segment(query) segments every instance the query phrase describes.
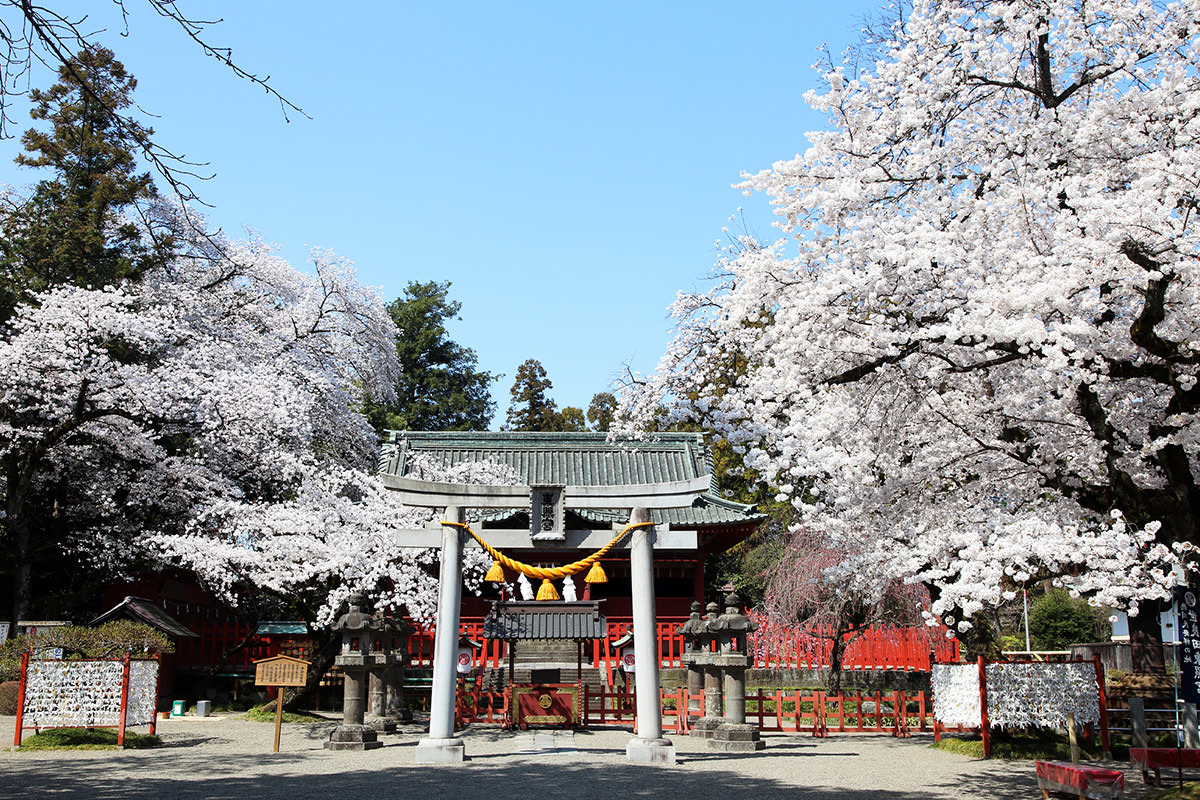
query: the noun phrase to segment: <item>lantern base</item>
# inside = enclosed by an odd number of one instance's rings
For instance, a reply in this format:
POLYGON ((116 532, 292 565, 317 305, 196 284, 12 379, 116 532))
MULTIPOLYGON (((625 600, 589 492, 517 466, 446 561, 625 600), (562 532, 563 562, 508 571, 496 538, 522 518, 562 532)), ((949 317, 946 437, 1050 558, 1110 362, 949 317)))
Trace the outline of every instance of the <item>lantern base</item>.
POLYGON ((324 744, 324 748, 337 751, 344 750, 372 750, 383 746, 382 742, 378 741, 375 729, 368 725, 343 724, 334 729, 330 734, 330 739, 324 744))
POLYGON ((766 743, 761 740, 759 730, 754 725, 735 723, 724 723, 717 728, 708 742, 710 748, 725 752, 755 752, 765 749, 766 743))

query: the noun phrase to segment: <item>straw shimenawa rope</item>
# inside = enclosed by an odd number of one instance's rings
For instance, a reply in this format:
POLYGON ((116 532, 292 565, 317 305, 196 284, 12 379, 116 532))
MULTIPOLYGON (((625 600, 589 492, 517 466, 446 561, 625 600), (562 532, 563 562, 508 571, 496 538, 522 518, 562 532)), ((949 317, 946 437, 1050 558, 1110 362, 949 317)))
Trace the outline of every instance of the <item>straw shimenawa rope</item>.
POLYGON ((630 531, 636 528, 651 526, 652 522, 630 523, 608 543, 599 550, 583 559, 563 566, 548 568, 542 568, 516 561, 508 557, 490 545, 465 523, 443 521, 439 524, 459 527, 465 530, 498 562, 508 568, 521 573, 528 577, 546 580, 557 579, 576 574, 588 568, 598 561, 630 531))

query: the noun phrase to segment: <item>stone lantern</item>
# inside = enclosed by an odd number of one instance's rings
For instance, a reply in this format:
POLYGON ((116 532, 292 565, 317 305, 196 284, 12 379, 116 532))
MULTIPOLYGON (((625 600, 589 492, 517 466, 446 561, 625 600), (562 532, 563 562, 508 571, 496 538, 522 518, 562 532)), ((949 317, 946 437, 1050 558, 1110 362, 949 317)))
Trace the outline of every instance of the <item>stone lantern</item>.
POLYGON ((379 620, 381 624, 376 636, 373 651, 377 654, 381 654, 386 664, 369 671, 369 700, 365 722, 381 732, 394 732, 399 721, 411 721, 413 712, 405 707, 403 689, 405 677, 405 669, 410 659, 407 643, 413 629, 405 620, 392 617, 384 617, 379 620))
POLYGON ((373 727, 364 724, 364 705, 368 672, 374 669, 390 666, 390 656, 382 650, 384 621, 362 611, 364 600, 361 595, 353 595, 348 602, 348 611, 332 626, 342 637, 341 649, 334 662, 344 672, 343 722, 331 732, 329 741, 325 742, 325 748, 335 750, 368 750, 382 746, 373 727))
POLYGON ((751 752, 765 748, 765 742, 761 742, 759 729, 745 722, 745 673, 753 661, 748 649, 748 636, 759 627, 741 611, 741 598, 733 591, 725 597, 725 612, 714 620, 710 618, 708 626, 718 646, 714 659, 723 672, 724 680, 725 721, 714 729, 709 742, 710 747, 727 751, 751 752))
POLYGON ((690 726, 703 715, 704 667, 697 657, 711 650, 712 637, 709 632, 706 621, 701 618, 702 604, 698 601, 692 601, 689 619, 676 630, 685 640, 685 650, 681 655, 681 660, 687 671, 687 688, 689 699, 688 713, 690 726))

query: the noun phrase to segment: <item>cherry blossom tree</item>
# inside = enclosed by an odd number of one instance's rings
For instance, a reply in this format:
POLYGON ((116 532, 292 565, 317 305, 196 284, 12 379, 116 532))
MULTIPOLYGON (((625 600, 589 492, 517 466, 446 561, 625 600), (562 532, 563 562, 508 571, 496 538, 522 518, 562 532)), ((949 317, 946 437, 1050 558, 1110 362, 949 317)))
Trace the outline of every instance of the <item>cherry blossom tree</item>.
POLYGON ((798 625, 806 634, 830 641, 830 663, 826 686, 831 695, 842 690, 842 669, 846 649, 873 626, 882 624, 919 625, 929 597, 922 587, 908 584, 898 579, 872 580, 870 576, 839 575, 837 568, 853 557, 852 543, 844 539, 832 543, 822 530, 803 527, 794 533, 767 571, 762 607, 772 620, 788 625, 798 625))
MULTIPOLYGON (((67 543, 115 566, 131 561, 156 536, 191 530, 221 502, 280 503, 327 483, 329 470, 373 472, 376 455, 376 436, 359 411, 365 395, 386 396, 395 379, 394 329, 379 296, 355 282, 350 264, 330 253, 314 253, 311 273, 298 273, 259 242, 220 242, 198 237, 166 266, 147 273, 139 283, 91 290, 67 285, 36 296, 36 303, 19 307, 0 346, 0 460, 3 464, 4 530, 16 545, 15 615, 24 615, 30 596, 28 554, 33 530, 32 505, 54 487, 67 487, 56 495, 54 515, 71 532, 67 543)), ((179 223, 181 237, 198 225, 179 223)))
POLYGON ((711 291, 681 295, 675 305, 679 333, 653 376, 630 383, 624 408, 649 427, 664 402, 675 420, 701 420, 742 451, 745 463, 831 536, 857 542, 841 571, 925 583, 933 593, 932 612, 963 629, 982 606, 1008 598, 1034 577, 1049 576, 1098 603, 1130 608, 1167 595, 1170 565, 1189 556, 1200 541, 1198 471, 1200 332, 1196 224, 1200 208, 1200 2, 1017 0, 1006 2, 919 0, 880 40, 869 42, 878 59, 826 63, 808 103, 829 116, 829 129, 810 133, 806 152, 744 179, 742 189, 770 196, 784 237, 770 245, 746 240, 722 262, 711 291), (735 358, 747 366, 731 385, 708 386, 703 377, 735 358))

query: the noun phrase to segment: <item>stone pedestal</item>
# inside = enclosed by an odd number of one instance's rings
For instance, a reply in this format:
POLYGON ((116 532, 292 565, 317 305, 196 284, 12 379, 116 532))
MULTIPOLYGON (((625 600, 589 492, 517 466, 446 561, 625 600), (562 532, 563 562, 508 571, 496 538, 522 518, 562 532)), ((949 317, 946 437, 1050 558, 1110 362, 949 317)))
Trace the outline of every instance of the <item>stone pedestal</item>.
POLYGON ((325 749, 336 750, 355 750, 359 751, 375 749, 383 746, 378 740, 376 730, 367 724, 342 724, 333 730, 328 741, 324 743, 325 749))
POLYGON ((465 745, 461 739, 453 738, 426 738, 419 741, 414 751, 414 762, 421 764, 452 763, 462 763, 465 759, 465 745))
POLYGON ((636 738, 629 741, 627 745, 627 761, 635 763, 676 764, 676 753, 673 743, 668 739, 662 738, 648 739, 636 738))
POLYGON ((718 727, 729 722, 726 718, 719 717, 705 716, 692 723, 689 735, 698 738, 711 739, 718 727))
POLYGON ((709 747, 716 750, 727 752, 753 752, 765 749, 766 743, 761 741, 759 729, 752 725, 727 722, 716 728, 708 742, 709 747))

